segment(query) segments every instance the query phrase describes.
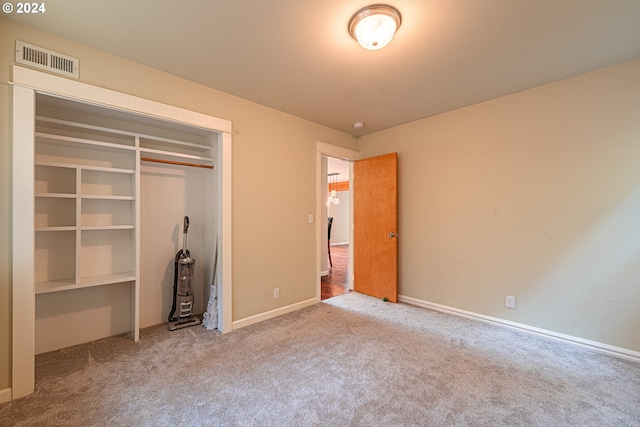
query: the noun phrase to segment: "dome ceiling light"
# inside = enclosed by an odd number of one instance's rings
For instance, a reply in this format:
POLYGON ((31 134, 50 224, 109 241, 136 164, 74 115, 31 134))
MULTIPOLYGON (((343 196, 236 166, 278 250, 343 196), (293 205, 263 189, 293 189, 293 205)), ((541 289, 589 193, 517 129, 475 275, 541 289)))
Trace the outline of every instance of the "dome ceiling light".
POLYGON ((354 14, 349 23, 349 32, 352 37, 357 40, 360 45, 366 49, 371 50, 377 50, 383 48, 390 42, 401 23, 401 16, 398 10, 388 5, 373 5, 362 8, 354 14))

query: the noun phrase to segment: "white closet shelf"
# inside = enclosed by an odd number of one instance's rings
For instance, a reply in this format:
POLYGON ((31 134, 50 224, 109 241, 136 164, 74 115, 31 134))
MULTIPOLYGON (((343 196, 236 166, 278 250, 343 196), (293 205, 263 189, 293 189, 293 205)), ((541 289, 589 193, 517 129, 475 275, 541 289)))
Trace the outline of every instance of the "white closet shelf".
POLYGON ((74 231, 78 228, 75 226, 47 226, 43 227, 35 227, 35 231, 38 232, 45 231, 47 232, 52 231, 52 232, 59 231, 74 231))
POLYGON ((128 200, 130 201, 135 200, 135 196, 130 196, 108 195, 98 195, 82 194, 81 197, 83 199, 109 200, 128 200))
POLYGON ((84 277, 76 282, 73 278, 69 279, 64 279, 46 282, 38 282, 35 286, 35 293, 39 294, 63 291, 83 288, 107 285, 133 281, 135 281, 136 277, 135 273, 129 272, 121 273, 88 277, 84 277))
POLYGON ((37 198, 76 198, 76 194, 68 193, 36 193, 34 196, 37 198))
POLYGON ((116 135, 131 136, 135 136, 136 133, 103 126, 99 126, 78 122, 42 116, 35 116, 36 121, 42 123, 53 123, 59 125, 63 125, 63 127, 72 128, 86 129, 88 130, 109 133, 116 135))
POLYGON ((203 152, 211 150, 211 146, 169 138, 153 135, 123 130, 109 127, 99 126, 66 120, 57 119, 41 116, 36 116, 36 120, 40 122, 45 122, 59 124, 79 128, 110 133, 117 135, 135 137, 139 137, 141 142, 143 143, 147 142, 155 144, 165 144, 169 147, 178 146, 188 147, 203 151, 203 152))
POLYGON ((97 149, 110 150, 135 151, 137 147, 120 144, 99 141, 73 137, 45 133, 39 132, 35 132, 36 142, 43 142, 56 143, 66 145, 76 145, 78 144, 91 146, 97 149))
POLYGON ((89 231, 110 230, 120 230, 135 229, 135 226, 131 224, 125 224, 127 225, 122 225, 88 226, 82 226, 79 228, 83 231, 89 231))
POLYGON ((96 171, 101 171, 113 173, 130 174, 135 174, 135 170, 129 169, 118 168, 99 166, 84 165, 67 163, 56 162, 40 161, 36 161, 35 164, 37 166, 44 166, 60 168, 77 169, 96 171))
POLYGON ((77 165, 73 164, 63 163, 59 162, 39 161, 37 160, 33 163, 37 166, 47 166, 59 168, 68 168, 73 169, 77 168, 77 165))
POLYGON ((165 145, 168 147, 172 147, 179 146, 188 147, 203 151, 210 151, 212 146, 197 143, 189 142, 169 138, 139 134, 141 144, 147 143, 160 144, 165 145))
POLYGON ((139 152, 144 153, 153 154, 161 156, 166 156, 167 158, 186 159, 203 162, 209 163, 213 164, 214 158, 196 155, 169 151, 156 149, 146 148, 141 147, 139 152))

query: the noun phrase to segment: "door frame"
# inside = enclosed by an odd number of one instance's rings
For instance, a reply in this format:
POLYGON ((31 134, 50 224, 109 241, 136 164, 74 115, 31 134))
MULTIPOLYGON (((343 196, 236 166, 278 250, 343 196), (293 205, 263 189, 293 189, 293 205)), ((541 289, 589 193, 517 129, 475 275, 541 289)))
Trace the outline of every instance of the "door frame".
MULTIPOLYGON (((360 155, 359 151, 354 150, 320 141, 316 141, 316 214, 315 212, 316 224, 316 302, 320 302, 321 298, 321 260, 324 253, 322 249, 322 233, 326 233, 326 225, 322 220, 322 210, 325 206, 325 202, 322 198, 322 187, 326 181, 326 175, 323 181, 322 170, 322 157, 325 156, 337 158, 352 162, 359 159, 360 155)), ((350 242, 353 242, 353 226, 349 231, 349 236, 350 242)), ((350 245, 350 263, 353 261, 351 256, 353 245, 350 245)), ((353 280, 349 280, 350 288, 353 289, 353 280)), ((353 198, 353 191, 349 197, 353 198)))

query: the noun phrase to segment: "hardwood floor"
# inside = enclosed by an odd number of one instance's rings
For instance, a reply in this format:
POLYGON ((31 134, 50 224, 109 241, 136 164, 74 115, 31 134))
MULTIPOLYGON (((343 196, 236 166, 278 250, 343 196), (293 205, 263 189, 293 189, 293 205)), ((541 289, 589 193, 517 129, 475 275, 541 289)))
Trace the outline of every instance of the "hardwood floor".
POLYGON ((349 292, 348 283, 348 272, 349 244, 344 245, 331 246, 331 256, 333 267, 330 267, 329 273, 330 274, 321 278, 321 298, 322 300, 326 299, 349 292))

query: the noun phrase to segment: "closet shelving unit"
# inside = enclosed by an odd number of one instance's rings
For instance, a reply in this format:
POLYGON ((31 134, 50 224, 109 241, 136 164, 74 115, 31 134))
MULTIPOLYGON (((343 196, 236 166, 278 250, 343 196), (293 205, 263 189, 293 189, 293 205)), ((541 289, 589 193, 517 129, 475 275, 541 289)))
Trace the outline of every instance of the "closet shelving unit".
POLYGON ((207 137, 195 142, 128 130, 132 126, 103 126, 79 120, 62 119, 50 114, 37 114, 35 132, 34 228, 35 232, 35 294, 42 294, 129 282, 132 287, 131 333, 134 340, 138 340, 139 318, 139 273, 140 163, 148 161, 209 168, 213 168, 213 147, 207 137))

